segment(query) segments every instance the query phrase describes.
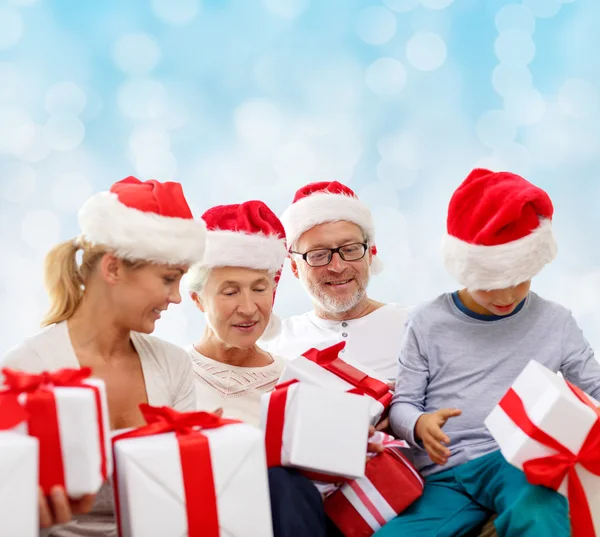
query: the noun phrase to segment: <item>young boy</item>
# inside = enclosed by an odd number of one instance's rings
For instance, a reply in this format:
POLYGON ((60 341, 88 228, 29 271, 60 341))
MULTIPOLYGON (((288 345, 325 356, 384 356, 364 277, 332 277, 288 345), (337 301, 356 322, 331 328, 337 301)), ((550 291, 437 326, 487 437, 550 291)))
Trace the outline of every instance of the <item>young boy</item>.
POLYGON ((570 381, 595 398, 600 398, 600 367, 570 312, 530 291, 531 279, 557 255, 551 224, 553 205, 546 193, 515 174, 475 169, 454 193, 450 202, 443 250, 446 268, 465 287, 457 292, 445 294, 415 310, 409 318, 399 359, 400 369, 390 415, 392 430, 415 445, 415 462, 427 479, 423 497, 377 533, 377 537, 447 537, 464 535, 484 522, 493 511, 498 514, 495 524, 499 536, 561 537, 570 535, 567 499, 550 489, 529 484, 523 473, 506 463, 483 421, 532 358, 555 371, 559 371, 570 381))

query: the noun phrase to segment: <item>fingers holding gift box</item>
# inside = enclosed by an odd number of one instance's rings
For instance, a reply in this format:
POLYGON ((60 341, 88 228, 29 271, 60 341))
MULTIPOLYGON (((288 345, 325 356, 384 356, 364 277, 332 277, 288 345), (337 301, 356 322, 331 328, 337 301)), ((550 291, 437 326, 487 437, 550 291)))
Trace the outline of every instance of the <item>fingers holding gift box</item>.
POLYGON ((149 425, 117 436, 113 439, 115 462, 115 496, 120 537, 141 537, 183 535, 191 537, 272 537, 272 524, 263 434, 257 428, 234 420, 226 420, 205 412, 180 413, 166 407, 156 408, 141 404, 142 411, 149 425))
POLYGON ((292 381, 277 386, 275 390, 262 396, 261 401, 261 425, 265 432, 268 467, 279 466, 289 466, 314 473, 320 474, 319 479, 323 480, 326 476, 353 479, 364 475, 370 418, 370 400, 359 395, 326 389, 297 381, 292 381))
POLYGON ((515 381, 512 386, 486 419, 485 424, 498 443, 503 455, 509 463, 524 471, 527 478, 533 484, 547 486, 566 496, 569 502, 573 537, 589 537, 600 536, 600 412, 599 403, 565 380, 535 361, 531 361, 515 381))
POLYGON ((20 407, 23 412, 21 428, 30 436, 37 438, 39 442, 39 481, 44 493, 48 495, 55 486, 63 487, 70 498, 78 498, 87 494, 95 494, 110 474, 112 462, 109 437, 108 410, 104 383, 100 380, 89 378, 91 372, 88 368, 78 369, 65 369, 37 374, 30 374, 3 368, 5 388, 0 391, 0 399, 13 408, 20 407))
POLYGON ((341 342, 321 350, 310 349, 302 355, 287 362, 279 382, 283 383, 294 379, 299 381, 334 390, 359 394, 368 397, 371 403, 369 411, 371 422, 374 426, 384 416, 391 402, 392 394, 387 380, 377 378, 377 374, 360 365, 360 369, 342 360, 338 355, 345 346, 346 342, 341 342))

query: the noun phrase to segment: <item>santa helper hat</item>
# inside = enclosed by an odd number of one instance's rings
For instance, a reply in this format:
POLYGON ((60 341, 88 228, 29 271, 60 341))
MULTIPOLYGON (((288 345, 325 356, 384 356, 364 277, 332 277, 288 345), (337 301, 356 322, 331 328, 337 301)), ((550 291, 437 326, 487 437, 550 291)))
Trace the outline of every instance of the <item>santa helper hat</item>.
MULTIPOLYGON (((277 285, 287 253, 285 232, 282 223, 266 204, 260 201, 249 201, 244 203, 212 207, 202 215, 208 229, 205 255, 200 263, 190 269, 187 279, 190 290, 196 288, 201 268, 230 267, 241 267, 259 270, 267 270, 275 273, 275 284, 277 285)), ((272 314, 262 339, 267 340, 274 338, 281 331, 281 322, 276 315, 272 314)), ((275 299, 275 289, 273 295, 273 303, 275 299)))
POLYGON ((160 182, 155 180, 141 181, 134 177, 130 176, 114 184, 108 192, 101 192, 91 197, 83 206, 79 212, 78 218, 82 234, 78 240, 82 240, 93 245, 103 245, 111 249, 120 258, 131 260, 145 260, 158 263, 190 265, 202 259, 204 251, 206 235, 206 227, 204 221, 194 219, 183 193, 181 185, 175 182, 160 182))
POLYGON ((518 175, 507 172, 494 172, 484 169, 474 169, 452 196, 448 209, 447 230, 442 246, 445 265, 450 274, 461 284, 471 290, 491 290, 512 287, 529 280, 539 273, 544 266, 555 258, 557 250, 552 228, 553 205, 547 193, 518 175))
POLYGON ((352 189, 336 181, 331 182, 317 182, 308 184, 297 191, 291 204, 280 217, 285 229, 288 245, 293 246, 303 233, 317 225, 330 222, 343 221, 351 222, 359 226, 364 232, 370 245, 370 252, 372 256, 371 269, 372 274, 379 274, 383 268, 383 264, 377 256, 377 249, 375 243, 375 229, 372 214, 368 207, 360 201, 352 189))

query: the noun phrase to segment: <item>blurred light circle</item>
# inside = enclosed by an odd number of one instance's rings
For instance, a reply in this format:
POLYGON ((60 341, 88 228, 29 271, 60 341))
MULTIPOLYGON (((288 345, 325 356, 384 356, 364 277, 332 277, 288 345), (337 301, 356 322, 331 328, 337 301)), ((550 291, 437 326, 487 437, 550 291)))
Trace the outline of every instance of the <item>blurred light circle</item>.
POLYGON ((15 130, 14 135, 13 153, 21 160, 25 162, 32 163, 38 162, 44 160, 50 153, 51 149, 46 136, 44 127, 31 123, 20 126, 15 130))
POLYGON ((289 19, 295 18, 304 12, 308 6, 309 2, 308 0, 262 0, 263 5, 269 12, 282 18, 289 19))
POLYGON ((393 58, 379 58, 372 63, 366 70, 365 81, 370 90, 378 95, 385 96, 398 95, 406 85, 406 71, 402 63, 393 58))
POLYGON ((129 148, 135 153, 143 153, 147 151, 170 151, 170 137, 168 132, 164 129, 158 127, 147 125, 149 126, 139 126, 134 129, 129 138, 129 148))
POLYGON ((200 10, 200 4, 199 0, 151 0, 152 10, 157 17, 168 24, 177 25, 187 24, 196 18, 200 10))
POLYGON ((169 151, 149 151, 142 154, 136 154, 133 159, 135 170, 140 179, 156 179, 160 181, 174 180, 177 169, 177 161, 173 153, 169 151))
POLYGON ((9 106, 5 106, 0 109, 0 153, 9 153, 13 152, 17 142, 16 135, 18 130, 23 127, 31 124, 31 119, 27 111, 21 108, 9 106))
POLYGON ((287 181, 297 178, 305 178, 311 176, 316 164, 316 159, 313 151, 306 144, 297 142, 292 142, 283 146, 274 154, 273 167, 276 173, 283 179, 287 181))
POLYGON ((369 183, 360 189, 358 196, 360 200, 368 206, 376 208, 391 207, 398 210, 400 205, 396 190, 388 183, 384 183, 379 181, 375 181, 369 183))
POLYGON ((58 216, 53 211, 42 209, 40 210, 33 210, 26 213, 21 224, 21 237, 24 243, 33 248, 44 250, 49 249, 59 242, 61 226, 58 216))
POLYGON ((409 11, 413 9, 419 5, 419 0, 383 0, 384 5, 385 5, 390 9, 397 12, 405 12, 409 11))
POLYGON ((21 162, 11 162, 2 165, 0 169, 0 177, 2 182, 0 184, 0 195, 6 200, 12 202, 20 202, 25 201, 35 194, 36 187, 36 171, 30 166, 21 162))
POLYGON ((46 110, 48 114, 57 116, 72 115, 78 115, 82 113, 85 108, 87 100, 85 92, 79 86, 72 82, 67 81, 58 83, 53 85, 46 91, 44 101, 46 110))
POLYGON ((78 212, 82 205, 93 195, 94 190, 91 184, 83 173, 72 172, 59 175, 52 185, 51 195, 54 205, 61 210, 69 212, 78 212))
POLYGON ((69 151, 79 146, 82 142, 85 136, 85 127, 82 121, 77 116, 51 116, 48 120, 45 126, 45 132, 48 143, 52 149, 59 151, 69 151))
POLYGON ((422 5, 426 8, 434 10, 438 10, 443 9, 451 5, 454 0, 420 0, 422 5))
POLYGON ((561 111, 567 115, 576 118, 582 118, 596 114, 598 110, 599 101, 597 88, 592 83, 585 79, 581 78, 571 78, 566 81, 559 90, 558 97, 558 103, 561 111))
POLYGON ((394 14, 388 8, 377 6, 372 6, 364 9, 358 14, 357 29, 358 36, 365 42, 372 45, 380 45, 388 42, 396 34, 396 19, 394 14))
POLYGON ((501 62, 506 62, 521 65, 528 65, 534 59, 536 51, 534 43, 530 35, 522 31, 516 30, 509 30, 499 34, 494 46, 496 55, 501 62))
POLYGON ((234 112, 234 124, 239 137, 256 145, 261 146, 269 146, 277 142, 279 136, 282 128, 282 119, 280 111, 274 104, 269 101, 263 100, 248 100, 241 104, 234 112))
POLYGON ((500 33, 512 30, 520 31, 527 34, 533 34, 535 27, 535 16, 528 7, 521 4, 508 4, 499 9, 495 18, 495 24, 498 31, 500 33))
POLYGON ((121 85, 118 90, 118 103, 122 113, 128 117, 141 120, 148 119, 154 119, 162 117, 167 107, 167 93, 163 84, 156 80, 148 78, 135 78, 128 80, 121 85))
POLYGON ((427 32, 420 32, 411 37, 406 46, 406 55, 409 62, 416 68, 423 71, 431 71, 439 68, 445 61, 447 52, 445 43, 443 39, 435 33, 427 32))
POLYGON ((23 22, 20 14, 18 10, 10 7, 0 7, 0 50, 6 50, 11 48, 19 42, 23 36, 24 28, 23 22))
POLYGON ((113 48, 112 56, 115 63, 120 70, 129 75, 146 75, 156 66, 161 57, 161 51, 156 41, 151 37, 144 33, 134 33, 121 36, 116 42, 113 48))
POLYGON ((538 90, 531 88, 518 93, 513 94, 504 100, 504 107, 508 116, 518 125, 531 125, 541 120, 546 112, 546 103, 544 98, 538 90))
POLYGON ((480 141, 487 147, 494 149, 503 147, 514 141, 517 134, 517 128, 514 122, 503 110, 491 110, 483 113, 479 118, 477 122, 476 129, 477 135, 480 141))
POLYGON ((384 184, 390 186, 395 189, 402 189, 410 187, 417 181, 418 173, 416 170, 409 170, 394 162, 383 159, 378 162, 376 170, 378 179, 384 184))
POLYGON ((561 2, 558 0, 523 0, 523 4, 530 9, 533 14, 537 17, 542 18, 547 18, 555 16, 560 10, 561 6, 561 2))
POLYGON ((507 97, 531 88, 532 84, 532 74, 526 65, 518 65, 510 63, 500 63, 495 68, 492 75, 492 83, 497 93, 504 97, 507 97))
POLYGON ((0 103, 7 101, 15 100, 21 97, 25 87, 25 82, 21 73, 14 64, 7 62, 0 62, 0 81, 3 81, 0 85, 0 103))

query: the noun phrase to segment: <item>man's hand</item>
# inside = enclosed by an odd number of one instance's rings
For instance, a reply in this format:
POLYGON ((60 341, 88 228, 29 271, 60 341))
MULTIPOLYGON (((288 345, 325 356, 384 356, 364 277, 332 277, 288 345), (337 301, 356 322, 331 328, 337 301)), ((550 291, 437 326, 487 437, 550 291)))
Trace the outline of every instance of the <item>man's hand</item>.
MULTIPOLYGON (((385 450, 383 444, 369 442, 367 445, 367 453, 381 453, 385 450)), ((375 433, 376 432, 374 427, 373 426, 369 426, 369 438, 371 438, 375 433)))
POLYGON ((54 525, 68 523, 74 514, 81 514, 88 513, 92 508, 95 499, 95 495, 86 495, 81 498, 76 500, 72 500, 68 498, 63 488, 59 486, 54 486, 47 498, 40 487, 39 492, 39 522, 40 528, 48 528, 54 525))
POLYGON ((461 410, 457 409, 440 409, 438 411, 421 415, 417 421, 415 427, 415 438, 422 441, 425 448, 431 460, 438 465, 445 465, 451 453, 447 446, 450 442, 450 438, 441 430, 449 418, 461 415, 461 410))

